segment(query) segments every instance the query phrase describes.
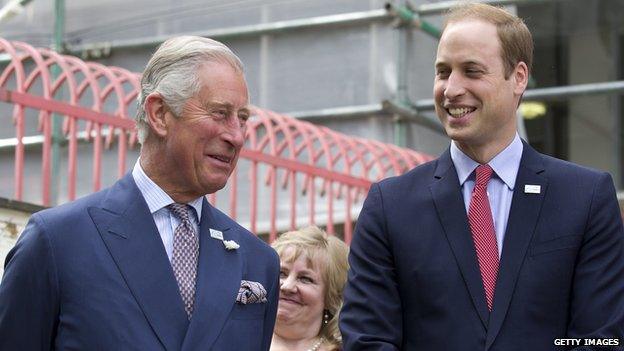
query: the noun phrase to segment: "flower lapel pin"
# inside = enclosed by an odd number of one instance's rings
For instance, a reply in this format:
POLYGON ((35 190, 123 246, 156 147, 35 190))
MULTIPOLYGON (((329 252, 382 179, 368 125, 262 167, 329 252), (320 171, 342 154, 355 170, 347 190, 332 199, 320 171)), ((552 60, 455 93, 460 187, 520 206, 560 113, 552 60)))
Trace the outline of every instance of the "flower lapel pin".
POLYGON ((239 248, 241 246, 232 240, 223 240, 223 243, 226 249, 229 250, 235 250, 239 248))
POLYGON ((212 238, 222 241, 225 248, 229 251, 238 249, 241 246, 233 240, 225 240, 222 232, 218 230, 210 228, 209 231, 212 238))

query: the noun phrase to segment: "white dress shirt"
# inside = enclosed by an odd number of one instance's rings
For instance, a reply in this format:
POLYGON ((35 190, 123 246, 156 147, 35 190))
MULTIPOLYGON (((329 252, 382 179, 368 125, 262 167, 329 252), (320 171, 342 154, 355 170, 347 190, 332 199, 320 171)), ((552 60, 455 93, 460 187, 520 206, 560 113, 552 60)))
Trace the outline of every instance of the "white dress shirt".
MULTIPOLYGON (((173 235, 175 230, 181 221, 166 207, 175 202, 171 197, 147 176, 141 167, 139 158, 135 164, 132 175, 136 184, 144 198, 148 206, 160 235, 169 260, 171 261, 173 248, 173 235)), ((195 231, 199 234, 199 223, 201 219, 203 196, 188 203, 195 211, 191 211, 190 217, 195 231)))
MULTIPOLYGON (((512 142, 502 151, 498 154, 488 163, 494 172, 487 186, 487 191, 495 229, 498 248, 499 259, 502 253, 505 232, 512 200, 515 184, 523 150, 523 145, 521 140, 517 133, 512 142)), ((466 213, 468 213, 469 206, 473 189, 475 185, 475 170, 479 163, 473 160, 460 150, 453 141, 450 148, 451 158, 454 164, 462 190, 466 213)))

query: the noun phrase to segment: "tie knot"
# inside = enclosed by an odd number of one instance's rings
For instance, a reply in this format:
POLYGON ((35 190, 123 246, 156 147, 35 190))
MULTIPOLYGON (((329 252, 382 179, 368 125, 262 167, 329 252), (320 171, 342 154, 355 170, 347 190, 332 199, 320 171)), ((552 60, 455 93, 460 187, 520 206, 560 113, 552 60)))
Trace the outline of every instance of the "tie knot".
POLYGON ((168 206, 169 210, 182 222, 191 220, 189 218, 188 204, 178 203, 174 203, 169 205, 168 206))
POLYGON ((492 175, 493 171, 491 167, 487 164, 483 164, 485 165, 479 165, 476 169, 476 185, 474 186, 486 186, 490 179, 492 175))

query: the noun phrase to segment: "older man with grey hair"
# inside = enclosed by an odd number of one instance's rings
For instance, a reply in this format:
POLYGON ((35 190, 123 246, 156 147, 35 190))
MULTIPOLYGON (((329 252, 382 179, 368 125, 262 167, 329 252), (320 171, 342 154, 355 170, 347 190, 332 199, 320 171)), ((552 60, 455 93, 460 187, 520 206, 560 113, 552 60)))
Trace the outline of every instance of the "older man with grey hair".
POLYGON ((259 239, 209 204, 203 196, 223 189, 236 164, 244 139, 249 111, 248 92, 241 61, 224 45, 208 38, 185 36, 171 39, 162 44, 150 60, 143 74, 136 119, 141 151, 133 171, 109 188, 73 202, 34 214, 8 258, 0 288, 0 350, 269 350, 278 300, 279 261, 274 251, 259 239))

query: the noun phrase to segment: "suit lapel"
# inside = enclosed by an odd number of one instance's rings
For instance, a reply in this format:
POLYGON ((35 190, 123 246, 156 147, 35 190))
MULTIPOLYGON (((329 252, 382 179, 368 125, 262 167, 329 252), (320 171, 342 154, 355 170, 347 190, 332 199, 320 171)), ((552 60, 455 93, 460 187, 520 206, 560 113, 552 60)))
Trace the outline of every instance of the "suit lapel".
POLYGON ((518 172, 504 240, 503 248, 494 299, 493 310, 490 317, 490 321, 486 341, 486 351, 492 345, 501 327, 507 313, 516 282, 539 217, 543 201, 548 185, 547 178, 541 174, 544 170, 543 163, 540 155, 524 142, 523 154, 518 172), (539 194, 523 192, 525 185, 539 185, 541 189, 539 194))
POLYGON ((439 159, 434 176, 436 180, 429 186, 437 212, 452 250, 473 302, 475 308, 484 326, 487 327, 489 314, 485 300, 485 292, 483 287, 468 221, 457 173, 452 163, 448 149, 439 159))
POLYGON ((214 210, 204 198, 202 209, 202 214, 200 226, 200 252, 194 309, 193 316, 181 350, 208 350, 213 345, 226 321, 235 302, 242 276, 242 256, 245 248, 241 246, 238 250, 226 250, 222 241, 210 236, 210 228, 222 231, 225 240, 233 240, 240 244, 239 231, 235 228, 230 228, 230 222, 223 216, 217 216, 214 210))
POLYGON ((188 322, 176 281, 162 242, 152 216, 142 196, 129 173, 111 188, 101 208, 89 208, 88 210, 103 240, 125 281, 156 335, 167 350, 179 350, 188 326, 188 322))

